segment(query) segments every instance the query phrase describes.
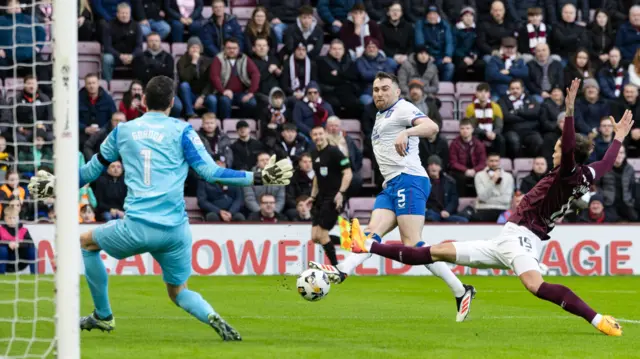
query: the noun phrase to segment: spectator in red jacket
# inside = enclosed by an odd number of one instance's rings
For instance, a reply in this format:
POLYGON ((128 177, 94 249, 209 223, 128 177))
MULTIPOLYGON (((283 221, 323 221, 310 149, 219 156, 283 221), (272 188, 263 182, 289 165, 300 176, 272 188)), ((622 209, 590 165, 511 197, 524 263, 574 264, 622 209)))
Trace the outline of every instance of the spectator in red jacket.
POLYGON ((225 119, 231 117, 231 111, 232 105, 240 106, 243 110, 253 112, 257 105, 256 99, 254 95, 259 88, 260 80, 260 73, 256 65, 247 55, 240 53, 240 45, 238 40, 234 38, 229 38, 224 40, 224 51, 218 54, 215 58, 212 64, 210 74, 210 79, 214 88, 218 93, 218 107, 220 118, 225 119))
POLYGON ((473 126, 470 118, 465 118, 460 121, 459 127, 460 129, 460 134, 451 144, 449 149, 450 167, 450 173, 456 180, 459 197, 476 197, 474 182, 474 177, 476 173, 484 168, 486 164, 486 151, 485 146, 482 141, 473 136, 473 126))
POLYGON ((128 92, 123 95, 123 98, 119 105, 119 111, 124 113, 127 121, 133 120, 143 115, 147 111, 146 107, 142 104, 141 100, 143 93, 143 86, 140 80, 133 80, 129 88, 128 92))

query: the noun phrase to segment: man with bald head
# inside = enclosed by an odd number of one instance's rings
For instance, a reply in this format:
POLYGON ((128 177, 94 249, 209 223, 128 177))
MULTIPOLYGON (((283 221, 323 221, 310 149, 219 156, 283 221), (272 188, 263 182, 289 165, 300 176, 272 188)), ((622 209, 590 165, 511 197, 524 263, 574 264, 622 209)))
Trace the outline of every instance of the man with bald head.
POLYGON ((508 37, 515 37, 516 26, 505 18, 506 10, 505 5, 501 0, 492 1, 490 13, 491 18, 480 23, 478 27, 478 36, 476 42, 482 56, 491 56, 492 52, 500 48, 502 39, 508 37))
POLYGON ((545 43, 537 45, 535 49, 535 58, 527 63, 529 70, 529 76, 527 84, 530 93, 538 103, 542 103, 545 99, 550 97, 551 90, 556 86, 562 86, 564 83, 564 71, 561 63, 550 58, 550 51, 549 46, 545 43))
POLYGON ((637 30, 640 26, 640 5, 633 5, 629 11, 629 20, 621 25, 617 31, 616 40, 616 45, 620 50, 623 61, 631 61, 640 45, 640 34, 637 30))

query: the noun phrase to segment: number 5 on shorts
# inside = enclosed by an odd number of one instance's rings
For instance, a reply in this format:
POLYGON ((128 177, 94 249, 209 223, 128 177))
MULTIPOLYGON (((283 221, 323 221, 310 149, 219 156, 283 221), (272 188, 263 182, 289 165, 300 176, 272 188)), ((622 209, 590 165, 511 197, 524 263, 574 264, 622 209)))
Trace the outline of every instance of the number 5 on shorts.
POLYGON ((405 203, 406 197, 404 191, 405 193, 405 189, 401 189, 397 191, 398 203, 398 208, 403 208, 405 207, 405 203))
POLYGON ((520 243, 520 245, 524 248, 528 250, 530 250, 532 249, 532 245, 530 239, 526 237, 519 237, 520 243))

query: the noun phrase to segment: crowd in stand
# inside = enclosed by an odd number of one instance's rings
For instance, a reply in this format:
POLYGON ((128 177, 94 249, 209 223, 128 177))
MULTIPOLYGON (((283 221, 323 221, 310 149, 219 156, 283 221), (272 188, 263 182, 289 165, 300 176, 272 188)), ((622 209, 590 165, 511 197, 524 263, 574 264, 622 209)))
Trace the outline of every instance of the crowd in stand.
MULTIPOLYGON (((378 71, 397 73, 402 95, 440 125, 453 118, 443 118, 438 93, 441 82, 479 82, 472 102, 460 110, 459 137, 447 139, 441 134, 421 140, 421 159, 434 184, 428 205, 428 221, 506 221, 520 198, 550 169, 552 151, 564 127, 564 90, 574 77, 583 80, 575 111, 576 132, 589 136, 594 141, 593 161, 601 159, 613 138, 613 124, 608 116, 619 119, 625 110, 632 110, 637 122, 614 167, 587 196, 574 204, 575 211, 562 220, 591 222, 638 221, 635 171, 625 158, 640 158, 640 6, 625 1, 571 0, 431 0, 316 0, 259 0, 245 26, 230 12, 224 0, 90 0, 79 0, 78 28, 80 41, 99 41, 102 47, 101 74, 86 74, 79 95, 80 164, 94 156, 103 140, 118 123, 135 119, 147 111, 140 99, 147 81, 160 74, 176 79, 176 96, 171 115, 185 120, 202 119, 198 132, 217 165, 245 171, 263 167, 271 154, 290 158, 297 168, 292 184, 286 188, 263 186, 237 188, 205 183, 190 173, 185 192, 196 197, 204 219, 214 222, 311 220, 306 204, 315 174, 309 153, 315 147, 309 136, 311 127, 325 125, 331 144, 336 145, 350 158, 354 177, 348 196, 363 195, 360 173, 365 156, 375 163, 370 138, 377 110, 372 102, 372 81, 378 71), (516 178, 501 166, 501 159, 534 158, 532 171, 526 178, 516 178), (122 100, 116 102, 100 80, 132 79, 122 100), (341 119, 360 119, 364 141, 350 137, 341 127, 341 119), (176 60, 165 44, 186 42, 187 51, 176 60), (253 119, 236 121, 234 137, 222 130, 227 119, 253 119), (475 204, 458 209, 461 197, 477 197, 475 204), (210 6, 212 16, 205 18, 202 10, 210 6)), ((3 203, 30 197, 18 183, 39 168, 52 169, 52 121, 50 70, 39 51, 50 36, 51 8, 46 2, 33 5, 30 0, 7 0, 0 21, 0 65, 12 71, 0 71, 3 80, 17 72, 25 80, 22 90, 0 97, 0 163, 7 179, 0 192, 3 203)), ((126 190, 121 163, 115 162, 98 182, 82 189, 78 215, 81 222, 103 221, 122 217, 126 190)), ((36 212, 40 218, 55 217, 49 203, 41 203, 36 212)))

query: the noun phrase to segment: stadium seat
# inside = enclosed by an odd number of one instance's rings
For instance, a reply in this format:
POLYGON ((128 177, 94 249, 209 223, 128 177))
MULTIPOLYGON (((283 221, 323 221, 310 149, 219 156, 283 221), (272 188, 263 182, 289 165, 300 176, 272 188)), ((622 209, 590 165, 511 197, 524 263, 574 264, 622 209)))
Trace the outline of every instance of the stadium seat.
POLYGON ((176 62, 177 62, 179 58, 187 52, 187 44, 185 43, 173 43, 171 48, 171 52, 176 62))
POLYGON ((328 54, 330 47, 330 45, 328 44, 324 44, 321 49, 319 56, 326 56, 328 54))
MULTIPOLYGON (((212 7, 210 6, 204 6, 202 11, 202 15, 203 19, 208 19, 211 17, 212 13, 212 7)), ((228 12, 229 12, 228 8, 227 11, 228 12)))
POLYGON ((194 119, 189 119, 188 122, 192 127, 195 131, 199 131, 201 127, 202 123, 202 119, 198 118, 192 118, 194 119))
POLYGON ((459 134, 459 125, 458 121, 449 119, 451 120, 443 120, 441 131, 440 131, 443 137, 447 140, 452 140, 456 138, 459 134))
POLYGON ((19 91, 23 89, 24 82, 23 78, 17 78, 7 77, 4 82, 4 86, 6 94, 5 94, 7 102, 11 98, 15 97, 17 91, 19 91))
POLYGON ((513 167, 511 159, 507 158, 501 158, 500 165, 503 170, 508 172, 512 172, 513 171, 513 167))
POLYGON ((459 118, 464 118, 464 113, 468 104, 472 103, 475 95, 475 90, 479 83, 475 82, 458 82, 456 85, 456 96, 458 99, 458 104, 459 118))
POLYGON ((627 158, 627 162, 633 167, 636 175, 636 177, 638 177, 640 173, 640 158, 627 158))
POLYGON ((471 206, 475 208, 476 198, 474 197, 463 197, 459 198, 458 212, 462 211, 462 210, 468 206, 471 206))
POLYGON ((78 78, 84 78, 87 74, 92 73, 100 74, 101 66, 101 47, 100 43, 96 42, 78 42, 78 78))
POLYGON ((256 0, 230 0, 229 5, 231 8, 240 7, 253 7, 257 6, 257 4, 256 0))
POLYGON ((232 7, 231 9, 231 13, 236 16, 239 24, 244 28, 248 22, 251 18, 252 13, 254 9, 254 7, 246 7, 242 6, 244 7, 232 7))
POLYGON ((358 148, 362 150, 363 142, 363 135, 361 129, 361 125, 359 120, 349 119, 342 119, 342 130, 355 141, 358 148))
POLYGON ((371 216, 371 212, 373 208, 375 202, 375 198, 363 197, 356 197, 350 199, 348 203, 349 207, 349 216, 352 218, 357 218, 364 224, 368 223, 371 216))
POLYGON ((441 106, 439 111, 443 119, 456 119, 455 111, 457 105, 455 95, 455 89, 453 83, 449 82, 439 82, 438 98, 441 102, 441 106))
POLYGON ((524 177, 526 177, 531 171, 533 167, 533 163, 534 159, 532 158, 516 158, 514 161, 514 166, 513 175, 516 182, 517 188, 524 177))
POLYGON ((371 159, 367 158, 363 158, 363 162, 362 167, 360 171, 363 181, 363 187, 368 188, 372 188, 376 186, 375 181, 374 172, 372 168, 372 163, 371 159))
POLYGON ((188 217, 190 221, 204 221, 204 217, 201 210, 200 209, 197 202, 197 197, 186 197, 184 198, 185 202, 185 209, 187 213, 188 217))
POLYGON ((130 80, 112 80, 110 84, 110 91, 113 98, 116 102, 122 99, 124 93, 126 93, 129 89, 130 85, 132 81, 130 80))

